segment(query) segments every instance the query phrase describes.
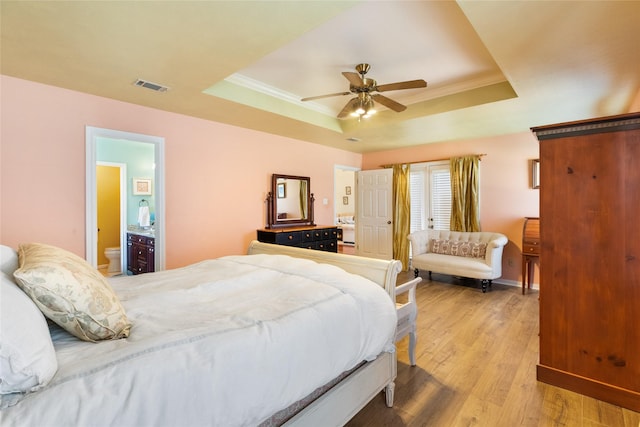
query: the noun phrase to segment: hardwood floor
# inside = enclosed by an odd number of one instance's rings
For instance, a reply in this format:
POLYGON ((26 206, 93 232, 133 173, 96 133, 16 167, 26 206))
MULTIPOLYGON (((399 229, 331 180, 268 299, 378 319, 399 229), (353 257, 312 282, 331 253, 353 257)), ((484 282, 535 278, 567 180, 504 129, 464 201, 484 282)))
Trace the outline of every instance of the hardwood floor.
MULTIPOLYGON (((365 426, 468 426, 509 427, 513 426, 640 427, 640 414, 572 392, 536 381, 536 365, 538 361, 538 293, 532 290, 523 296, 519 287, 494 284, 491 291, 483 294, 473 280, 457 279, 435 274, 431 282, 425 275, 417 290, 419 310, 418 321, 417 366, 410 368, 407 355, 408 337, 398 342, 398 375, 396 383, 394 408, 386 408, 382 393, 375 398, 346 425, 350 427, 365 426)), ((410 279, 414 274, 404 271, 398 279, 398 284, 410 279)))
POLYGON ((345 245, 340 242, 339 241, 338 248, 338 252, 341 253, 349 254, 354 255, 356 254, 355 247, 352 245, 345 245))

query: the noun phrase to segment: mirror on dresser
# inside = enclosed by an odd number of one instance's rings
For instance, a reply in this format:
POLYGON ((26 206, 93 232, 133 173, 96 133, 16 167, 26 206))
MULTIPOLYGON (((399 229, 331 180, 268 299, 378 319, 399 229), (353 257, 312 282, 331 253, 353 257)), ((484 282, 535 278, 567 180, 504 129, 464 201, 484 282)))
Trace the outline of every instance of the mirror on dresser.
POLYGON ((294 226, 297 225, 314 225, 314 216, 313 207, 314 197, 310 190, 310 178, 301 176, 272 174, 271 190, 268 194, 267 201, 267 228, 294 226))

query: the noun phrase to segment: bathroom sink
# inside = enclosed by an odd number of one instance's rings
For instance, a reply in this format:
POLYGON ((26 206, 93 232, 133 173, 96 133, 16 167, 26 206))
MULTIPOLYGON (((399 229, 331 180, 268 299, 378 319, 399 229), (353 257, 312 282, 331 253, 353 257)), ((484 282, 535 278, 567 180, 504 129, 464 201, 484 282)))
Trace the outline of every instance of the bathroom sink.
POLYGON ((155 230, 151 229, 143 229, 135 228, 137 229, 132 229, 126 230, 130 233, 147 236, 154 236, 154 234, 155 230))

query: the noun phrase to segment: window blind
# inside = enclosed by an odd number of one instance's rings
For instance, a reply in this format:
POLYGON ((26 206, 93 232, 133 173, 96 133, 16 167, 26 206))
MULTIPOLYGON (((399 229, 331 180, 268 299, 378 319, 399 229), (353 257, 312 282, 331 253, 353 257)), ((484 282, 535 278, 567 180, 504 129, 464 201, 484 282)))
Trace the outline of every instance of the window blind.
POLYGON ((430 178, 431 189, 430 187, 431 224, 434 230, 450 230, 451 204, 451 193, 450 172, 448 167, 444 168, 431 169, 430 178))
POLYGON ((427 228, 425 201, 425 169, 413 170, 410 171, 410 204, 411 208, 410 217, 410 232, 421 230, 427 228))

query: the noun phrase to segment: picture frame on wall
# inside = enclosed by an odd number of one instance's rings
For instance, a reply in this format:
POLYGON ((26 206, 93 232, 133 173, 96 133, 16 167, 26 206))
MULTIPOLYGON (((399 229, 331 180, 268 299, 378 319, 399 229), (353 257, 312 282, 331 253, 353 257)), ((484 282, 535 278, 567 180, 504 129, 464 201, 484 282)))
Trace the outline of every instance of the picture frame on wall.
POLYGON ((132 191, 133 195, 152 195, 152 180, 149 178, 133 178, 133 187, 132 191))
POLYGON ((277 198, 286 198, 286 183, 278 183, 277 186, 277 198))
POLYGON ((539 159, 533 159, 531 163, 531 167, 532 175, 531 185, 533 189, 539 189, 540 187, 540 163, 539 159))

